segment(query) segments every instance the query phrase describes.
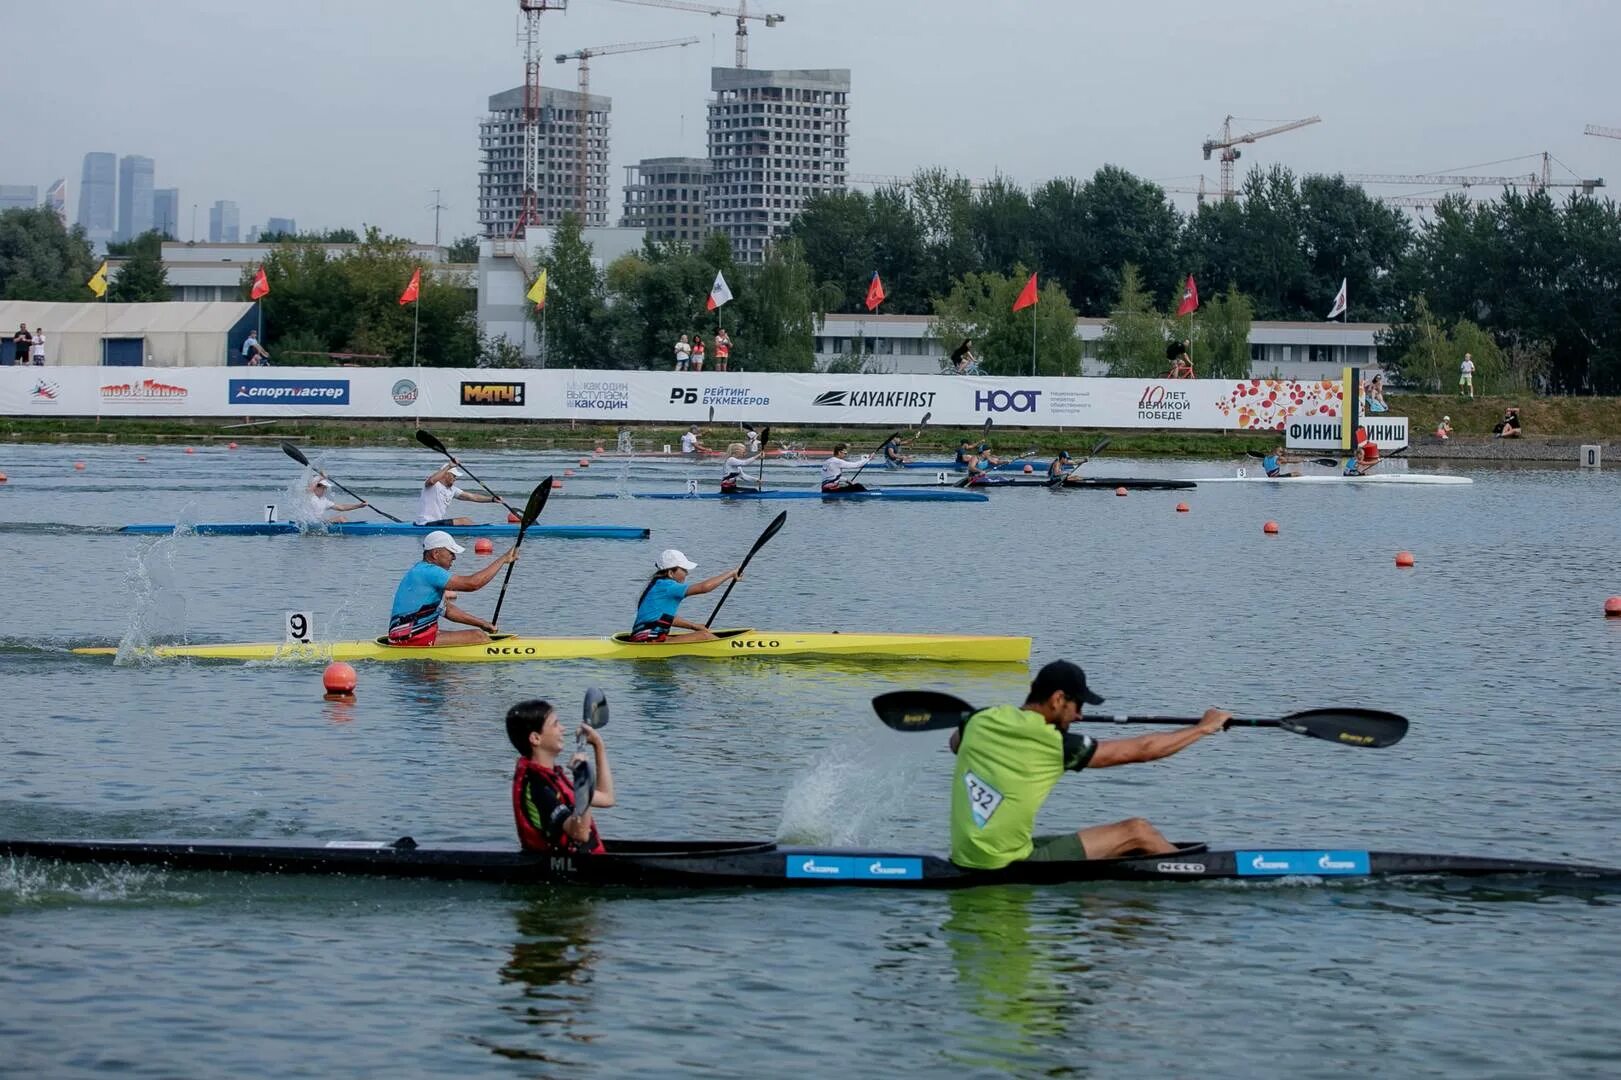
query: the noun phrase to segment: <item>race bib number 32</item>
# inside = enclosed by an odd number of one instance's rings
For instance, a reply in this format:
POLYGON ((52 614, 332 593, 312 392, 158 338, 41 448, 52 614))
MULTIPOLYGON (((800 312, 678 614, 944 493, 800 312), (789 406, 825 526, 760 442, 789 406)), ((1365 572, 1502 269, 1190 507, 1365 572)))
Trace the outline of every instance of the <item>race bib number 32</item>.
POLYGON ((1003 800, 1002 793, 970 771, 964 773, 964 782, 974 820, 978 827, 984 828, 1003 800))

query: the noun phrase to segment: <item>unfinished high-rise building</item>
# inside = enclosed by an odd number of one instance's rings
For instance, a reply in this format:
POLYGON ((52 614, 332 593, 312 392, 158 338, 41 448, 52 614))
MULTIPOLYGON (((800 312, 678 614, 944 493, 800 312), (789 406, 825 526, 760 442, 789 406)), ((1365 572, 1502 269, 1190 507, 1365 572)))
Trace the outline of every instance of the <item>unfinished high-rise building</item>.
MULTIPOLYGON (((556 225, 566 213, 580 213, 580 177, 585 176, 585 226, 605 226, 608 221, 608 152, 611 97, 552 88, 542 88, 536 133, 540 173, 536 190, 536 207, 543 225, 556 225), (585 169, 580 170, 580 124, 585 124, 585 169)), ((479 222, 483 236, 495 239, 510 237, 524 207, 524 90, 521 86, 488 98, 489 113, 480 123, 479 222)))
POLYGON ((662 157, 641 160, 636 166, 625 166, 624 209, 620 226, 644 229, 649 238, 659 241, 680 241, 696 249, 707 234, 705 201, 711 166, 706 158, 662 157))
POLYGON ((712 68, 714 98, 708 107, 708 153, 711 169, 706 205, 708 230, 725 233, 731 241, 733 256, 738 262, 763 262, 768 242, 785 231, 811 196, 844 189, 848 164, 848 103, 850 79, 849 69, 782 69, 712 68))

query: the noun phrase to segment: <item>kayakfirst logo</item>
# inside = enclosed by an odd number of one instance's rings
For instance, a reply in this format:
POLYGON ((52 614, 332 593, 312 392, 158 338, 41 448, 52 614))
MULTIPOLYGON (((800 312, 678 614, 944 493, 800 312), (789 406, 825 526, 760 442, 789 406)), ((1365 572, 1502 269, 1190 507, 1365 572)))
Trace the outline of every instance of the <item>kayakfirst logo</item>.
POLYGON ((1170 421, 1181 421, 1192 407, 1189 393, 1180 390, 1168 391, 1163 385, 1153 384, 1145 388, 1138 402, 1137 415, 1139 420, 1170 421))
POLYGON ((923 877, 922 860, 914 857, 828 855, 813 853, 788 853, 785 858, 785 876, 789 878, 831 880, 919 880, 923 877))
POLYGON ((995 389, 975 391, 975 411, 997 413, 1007 412, 1022 413, 1034 413, 1037 408, 1037 400, 1042 392, 1038 390, 1017 390, 1011 391, 995 389))
POLYGON ((280 405, 284 404, 334 406, 347 406, 350 402, 350 380, 248 379, 230 379, 228 385, 229 402, 234 405, 280 405))
POLYGON ((911 410, 932 408, 936 395, 935 391, 869 390, 833 390, 818 394, 811 404, 820 407, 842 407, 852 409, 904 409, 911 410))

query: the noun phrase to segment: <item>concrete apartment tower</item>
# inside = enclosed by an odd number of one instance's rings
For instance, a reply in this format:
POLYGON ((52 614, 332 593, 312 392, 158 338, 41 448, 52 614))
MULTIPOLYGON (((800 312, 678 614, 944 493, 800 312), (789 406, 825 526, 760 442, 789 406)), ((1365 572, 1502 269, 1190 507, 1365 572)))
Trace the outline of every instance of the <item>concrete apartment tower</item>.
MULTIPOLYGON (((608 219, 608 171, 607 164, 611 98, 600 95, 581 96, 577 91, 543 88, 537 126, 541 176, 537 187, 538 207, 542 225, 556 225, 567 212, 579 213, 580 125, 585 124, 585 227, 605 227, 608 219)), ((511 235, 522 208, 524 189, 524 87, 518 87, 488 98, 489 113, 480 123, 479 221, 483 237, 498 239, 511 235)))
POLYGON ((209 212, 209 242, 214 243, 240 243, 239 207, 234 201, 220 200, 214 203, 209 212))
POLYGON ((811 195, 845 189, 848 160, 848 101, 851 75, 848 69, 781 69, 712 68, 713 99, 708 107, 708 153, 711 169, 706 206, 709 229, 729 236, 735 260, 747 263, 763 262, 768 242, 783 233, 811 195))
POLYGON ((120 160, 118 205, 119 209, 116 239, 125 242, 152 230, 154 213, 154 178, 155 164, 153 159, 138 155, 126 155, 120 160))
POLYGON ((645 158, 634 166, 625 166, 622 227, 643 228, 654 241, 682 241, 695 249, 708 233, 705 200, 711 170, 708 159, 684 157, 645 158))
POLYGON ((264 232, 265 235, 293 235, 297 233, 297 225, 295 219, 288 217, 268 217, 264 232))
POLYGON ((117 156, 113 153, 91 152, 84 155, 77 223, 84 228, 93 248, 101 252, 114 237, 116 225, 117 156))
POLYGON ((180 207, 178 188, 154 189, 153 198, 153 218, 152 227, 169 239, 180 240, 178 218, 180 207))
POLYGON ((36 185, 0 185, 0 211, 12 209, 29 209, 39 205, 38 190, 36 185))

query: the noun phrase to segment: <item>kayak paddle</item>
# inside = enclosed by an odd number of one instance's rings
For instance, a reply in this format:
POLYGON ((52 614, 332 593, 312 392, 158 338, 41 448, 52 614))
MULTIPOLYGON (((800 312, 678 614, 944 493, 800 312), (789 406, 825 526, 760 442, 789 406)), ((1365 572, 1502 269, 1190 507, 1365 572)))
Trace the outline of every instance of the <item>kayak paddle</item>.
POLYGON ((1108 446, 1111 438, 1105 437, 1094 444, 1086 456, 1074 465, 1069 473, 1062 473, 1057 477, 1048 480, 1049 486, 1055 489, 1060 487, 1075 470, 1086 463, 1108 446))
POLYGON ((763 469, 765 461, 765 455, 770 436, 770 426, 766 425, 759 433, 759 453, 757 484, 757 489, 763 490, 763 469))
MULTIPOLYGON (((983 424, 980 444, 985 445, 988 452, 988 441, 994 418, 988 416, 983 424)), ((957 482, 954 486, 961 488, 971 487, 972 471, 970 467, 968 476, 957 482)), ((976 458, 979 451, 976 446, 976 458)))
POLYGON ((347 487, 335 481, 322 470, 312 465, 308 458, 296 447, 285 441, 281 443, 282 450, 288 456, 303 466, 313 469, 320 476, 339 489, 359 501, 368 508, 378 513, 392 522, 401 523, 400 519, 374 506, 347 487))
MULTIPOLYGON (((745 569, 754 556, 785 524, 788 511, 783 511, 770 523, 755 542, 739 566, 738 570, 739 574, 745 569)), ((720 600, 704 624, 706 628, 711 627, 714 621, 736 583, 737 577, 728 583, 720 600)))
POLYGON ((415 433, 417 440, 425 446, 442 454, 478 484, 498 503, 507 509, 510 514, 517 515, 516 511, 469 469, 458 461, 454 457, 441 441, 425 428, 418 428, 415 433))
MULTIPOLYGON (((1231 718, 1226 727, 1274 728, 1345 745, 1374 748, 1388 747, 1400 741, 1408 730, 1408 720, 1398 714, 1377 710, 1351 708, 1306 710, 1275 719, 1231 718)), ((977 710, 963 700, 935 691, 895 691, 875 696, 872 706, 885 725, 897 731, 931 731, 957 728, 977 710)), ((1148 716, 1097 715, 1086 713, 1081 722, 1191 726, 1199 721, 1195 718, 1148 716)))
POLYGON ((892 440, 899 439, 904 431, 897 430, 884 440, 873 454, 869 454, 848 481, 844 481, 842 486, 853 486, 862 471, 874 458, 882 453, 883 447, 892 440))
MULTIPOLYGON (((546 504, 554 477, 547 476, 532 492, 527 502, 513 549, 515 551, 521 546, 525 533, 538 517, 546 504)), ((508 563, 506 572, 491 621, 492 624, 499 625, 499 617, 515 563, 508 563)))
MULTIPOLYGON (((587 755, 584 760, 576 763, 572 768, 574 799, 573 817, 581 819, 590 808, 596 785, 596 773, 594 755, 587 755)), ((598 730, 607 724, 609 716, 608 704, 604 693, 600 688, 592 687, 586 691, 583 707, 583 724, 598 730)), ((581 734, 576 741, 576 752, 584 751, 588 744, 581 734)))

